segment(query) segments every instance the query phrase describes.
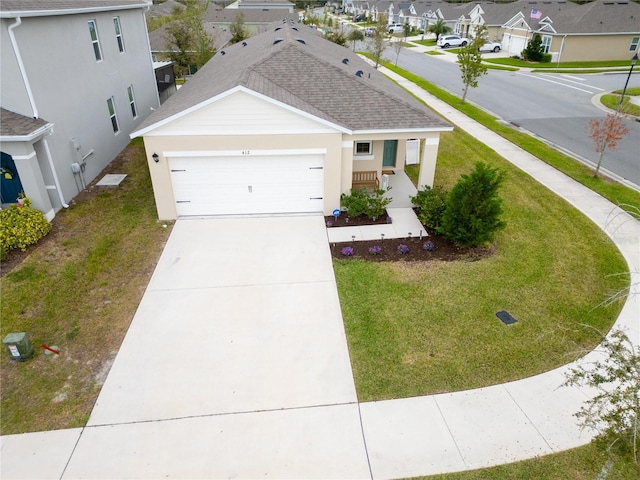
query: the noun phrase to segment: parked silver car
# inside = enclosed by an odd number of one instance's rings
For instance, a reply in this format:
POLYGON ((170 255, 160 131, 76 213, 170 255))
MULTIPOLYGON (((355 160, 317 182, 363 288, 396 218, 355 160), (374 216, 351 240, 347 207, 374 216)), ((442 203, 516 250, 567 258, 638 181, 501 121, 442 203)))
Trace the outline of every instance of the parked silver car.
POLYGON ((498 42, 494 42, 488 41, 478 49, 481 52, 499 52, 501 49, 501 44, 498 42))
POLYGON ((438 38, 437 45, 442 48, 456 47, 465 46, 470 42, 466 37, 462 37, 458 35, 443 35, 438 38))

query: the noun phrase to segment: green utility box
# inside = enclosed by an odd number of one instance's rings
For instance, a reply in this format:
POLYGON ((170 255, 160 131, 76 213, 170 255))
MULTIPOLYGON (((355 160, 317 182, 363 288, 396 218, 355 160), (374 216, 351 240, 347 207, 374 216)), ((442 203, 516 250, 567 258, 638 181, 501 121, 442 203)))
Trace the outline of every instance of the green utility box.
POLYGON ((26 333, 22 332, 20 333, 10 333, 4 338, 3 343, 11 359, 17 361, 25 361, 32 357, 34 353, 34 349, 26 333))

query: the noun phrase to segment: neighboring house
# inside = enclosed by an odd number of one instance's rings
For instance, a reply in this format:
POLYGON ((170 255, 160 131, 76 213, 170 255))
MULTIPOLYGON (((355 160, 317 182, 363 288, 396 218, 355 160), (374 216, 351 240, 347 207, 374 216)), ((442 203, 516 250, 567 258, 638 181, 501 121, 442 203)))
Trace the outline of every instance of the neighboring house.
POLYGON ((239 9, 246 10, 244 9, 273 10, 277 10, 293 13, 295 12, 295 4, 285 0, 239 0, 225 8, 234 9, 239 9))
MULTIPOLYGON (((479 25, 487 25, 489 40, 501 42, 503 51, 518 56, 537 32, 541 36, 545 51, 552 55, 552 61, 577 61, 628 60, 637 52, 640 41, 640 3, 626 0, 622 1, 597 0, 587 3, 579 4, 564 0, 519 0, 508 3, 485 2, 457 3, 416 0, 409 9, 404 2, 391 2, 387 0, 372 0, 366 4, 371 12, 387 12, 390 22, 408 23, 413 26, 424 29, 439 19, 451 28, 453 33, 473 37, 479 25)), ((356 11, 364 8, 361 0, 342 0, 346 11, 356 11)))
POLYGON ((451 126, 350 50, 326 40, 310 27, 288 21, 278 23, 263 33, 221 50, 190 80, 131 135, 144 138, 159 219, 173 219, 183 216, 317 212, 328 214, 340 206, 340 195, 350 191, 357 171, 380 178, 383 171, 404 168, 407 140, 419 139, 421 144, 420 185, 433 185, 440 132, 453 130, 451 126))
POLYGON ((159 105, 144 16, 145 1, 103 0, 48 0, 44 1, 4 0, 0 4, 1 88, 0 95, 0 147, 3 169, 10 169, 11 186, 2 181, 2 203, 16 203, 14 188, 20 188, 49 220, 105 168, 130 141, 129 134, 159 105))
POLYGON ((295 13, 291 13, 286 10, 280 9, 255 9, 250 8, 236 9, 228 7, 222 10, 211 12, 207 15, 207 21, 212 23, 218 29, 224 31, 230 39, 230 26, 237 21, 238 15, 242 15, 244 26, 250 35, 263 32, 274 22, 285 20, 298 20, 299 15, 295 13))

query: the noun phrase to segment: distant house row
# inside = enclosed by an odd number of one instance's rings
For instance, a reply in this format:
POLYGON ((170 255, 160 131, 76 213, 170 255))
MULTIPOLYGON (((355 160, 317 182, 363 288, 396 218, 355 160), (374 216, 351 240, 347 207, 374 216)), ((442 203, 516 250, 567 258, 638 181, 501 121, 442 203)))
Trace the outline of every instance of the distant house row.
POLYGON ((363 14, 376 21, 382 14, 386 15, 390 23, 408 24, 417 29, 424 30, 439 20, 444 21, 454 33, 473 37, 478 26, 487 25, 490 40, 500 42, 503 50, 513 55, 519 55, 536 33, 540 35, 546 53, 550 53, 553 61, 588 61, 629 59, 638 52, 640 41, 640 3, 625 0, 619 1, 598 0, 581 5, 563 0, 520 0, 510 3, 478 2, 461 4, 438 1, 421 1, 410 2, 383 0, 343 0, 344 11, 354 15, 363 14))

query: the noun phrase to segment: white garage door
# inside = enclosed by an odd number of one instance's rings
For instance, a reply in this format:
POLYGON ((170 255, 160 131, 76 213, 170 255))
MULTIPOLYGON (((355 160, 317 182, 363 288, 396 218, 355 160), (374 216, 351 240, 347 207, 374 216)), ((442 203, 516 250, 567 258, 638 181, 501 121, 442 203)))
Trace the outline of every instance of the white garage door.
POLYGON ((170 158, 169 162, 178 216, 196 216, 238 214, 253 214, 319 212, 323 211, 324 165, 324 156, 320 154, 306 155, 273 155, 226 157, 194 157, 170 158))

